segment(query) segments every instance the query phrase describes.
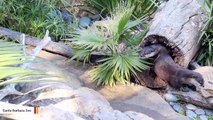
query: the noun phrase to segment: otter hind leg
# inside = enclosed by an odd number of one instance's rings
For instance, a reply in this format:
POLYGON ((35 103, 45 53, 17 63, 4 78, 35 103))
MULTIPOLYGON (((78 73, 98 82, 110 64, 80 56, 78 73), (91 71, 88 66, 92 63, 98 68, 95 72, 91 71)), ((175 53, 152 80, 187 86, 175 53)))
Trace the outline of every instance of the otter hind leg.
POLYGON ((177 77, 170 79, 169 84, 174 88, 178 90, 185 91, 183 92, 188 92, 190 89, 194 91, 196 91, 196 86, 192 84, 185 82, 187 81, 183 78, 178 79, 178 77, 177 77))
POLYGON ((181 79, 180 81, 177 77, 174 77, 170 78, 170 80, 168 82, 171 86, 178 90, 180 90, 181 86, 182 88, 182 84, 181 79))
POLYGON ((192 84, 188 83, 187 84, 183 84, 182 88, 183 87, 186 93, 187 92, 189 91, 189 89, 195 91, 196 91, 196 86, 192 84), (188 90, 187 90, 187 89, 188 89, 188 90))

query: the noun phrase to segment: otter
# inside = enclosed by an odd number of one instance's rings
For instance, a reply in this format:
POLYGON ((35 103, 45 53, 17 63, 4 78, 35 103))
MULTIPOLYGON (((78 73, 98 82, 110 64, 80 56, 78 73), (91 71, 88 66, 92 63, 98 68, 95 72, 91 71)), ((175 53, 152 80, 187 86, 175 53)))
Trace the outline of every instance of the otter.
MULTIPOLYGON (((155 57, 154 62, 154 71, 158 78, 168 82, 172 87, 177 89, 179 90, 187 84, 188 78, 192 78, 196 80, 202 87, 204 83, 204 82, 203 78, 201 74, 190 70, 186 68, 182 67, 175 63, 168 51, 163 45, 159 44, 155 44, 144 47, 143 49, 140 53, 140 55, 142 58, 146 58, 155 57)), ((191 85, 189 84, 188 84, 189 86, 191 85)))

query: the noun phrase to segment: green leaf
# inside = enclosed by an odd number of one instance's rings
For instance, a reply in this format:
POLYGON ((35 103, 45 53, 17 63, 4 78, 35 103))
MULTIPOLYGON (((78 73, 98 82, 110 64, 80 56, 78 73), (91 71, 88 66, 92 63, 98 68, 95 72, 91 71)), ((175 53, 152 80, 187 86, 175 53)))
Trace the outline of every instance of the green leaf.
POLYGON ((138 49, 138 45, 145 34, 148 27, 146 26, 145 19, 141 18, 134 21, 129 21, 133 13, 134 7, 124 2, 119 4, 118 6, 113 9, 114 10, 111 14, 111 18, 108 18, 102 21, 96 21, 92 26, 85 29, 80 29, 77 33, 73 33, 72 44, 73 49, 75 54, 72 58, 72 60, 76 58, 86 58, 87 62, 89 60, 89 56, 94 52, 99 52, 106 57, 98 61, 98 65, 93 68, 90 72, 91 78, 92 79, 97 82, 97 85, 106 85, 113 86, 117 84, 115 83, 120 83, 125 84, 130 81, 131 75, 137 76, 137 72, 148 68, 150 64, 144 61, 139 58, 138 49), (138 31, 139 34, 130 34, 132 28, 139 24, 144 25, 146 30, 142 31, 138 31))
MULTIPOLYGON (((0 41, 0 80, 1 80, 0 85, 5 85, 13 83, 24 82, 33 82, 38 81, 38 79, 44 78, 48 75, 53 77, 52 75, 45 73, 20 67, 23 63, 27 63, 31 57, 25 54, 23 51, 24 46, 17 44, 8 42, 1 40, 0 41), (33 78, 36 80, 31 80, 33 78)), ((46 79, 50 81, 51 81, 51 77, 50 79, 46 79)))

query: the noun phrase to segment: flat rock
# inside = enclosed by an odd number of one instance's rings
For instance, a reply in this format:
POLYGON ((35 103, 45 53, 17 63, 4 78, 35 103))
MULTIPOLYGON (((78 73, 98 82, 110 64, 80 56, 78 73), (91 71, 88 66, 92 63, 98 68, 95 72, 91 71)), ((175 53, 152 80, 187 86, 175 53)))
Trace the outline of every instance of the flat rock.
POLYGON ((122 111, 134 111, 143 113, 153 118, 153 119, 162 120, 179 119, 184 120, 188 120, 188 117, 179 114, 175 112, 172 108, 157 92, 145 87, 138 85, 131 84, 123 85, 115 85, 117 86, 112 88, 107 86, 103 87, 97 88, 92 84, 94 84, 90 78, 90 77, 87 71, 82 75, 81 79, 84 81, 82 81, 85 85, 90 87, 101 93, 110 103, 113 108, 122 111))
POLYGON ((176 104, 172 106, 175 111, 179 112, 184 110, 183 107, 179 106, 181 105, 176 104))
POLYGON ((187 104, 186 107, 188 110, 196 110, 197 108, 195 105, 191 104, 187 104))
POLYGON ((186 110, 186 116, 187 116, 192 119, 195 119, 197 116, 198 115, 194 112, 190 110, 186 110))
POLYGON ((102 94, 110 103, 113 108, 122 111, 134 111, 143 113, 153 118, 153 119, 162 120, 174 120, 172 119, 188 120, 188 117, 179 114, 174 111, 171 107, 157 92, 145 87, 137 85, 132 84, 122 85, 115 85, 117 86, 112 88, 110 87, 104 86, 106 87, 97 88, 92 85, 93 84, 87 72, 85 72, 85 73, 81 78, 85 84, 87 86, 91 87, 102 94))
MULTIPOLYGON (((200 87, 200 91, 202 95, 203 96, 207 99, 209 98, 213 98, 213 73, 212 75, 213 71, 213 67, 207 66, 203 66, 205 67, 200 67, 194 70, 194 71, 199 73, 203 76, 204 82, 204 87, 200 87)), ((208 102, 212 103, 210 104, 213 104, 213 100, 212 100, 208 102)))
POLYGON ((178 100, 176 96, 172 94, 168 93, 166 94, 164 94, 164 98, 169 102, 177 102, 178 100))
MULTIPOLYGON (((156 92, 149 89, 145 87, 139 86, 138 85, 138 89, 135 85, 131 90, 127 85, 122 87, 126 88, 126 91, 122 91, 127 94, 126 96, 130 96, 129 97, 125 99, 126 98, 119 97, 115 99, 110 101, 112 107, 116 108, 122 111, 127 110, 131 110, 144 113, 149 116, 155 119, 161 120, 172 119, 179 119, 183 120, 188 119, 184 116, 180 115, 174 111, 166 101, 158 94, 156 92), (128 95, 128 93, 127 91, 129 91, 132 90, 136 93, 134 94, 128 95), (140 90, 136 92, 135 90, 140 90), (134 88, 136 87, 137 89, 134 88)), ((121 91, 123 90, 119 88, 118 87, 117 91, 121 91)))
POLYGON ((210 110, 206 109, 205 111, 206 115, 213 115, 213 110, 210 110))
POLYGON ((175 102, 170 102, 168 103, 172 106, 176 104, 175 102))
POLYGON ((194 111, 196 112, 195 113, 199 115, 205 115, 205 111, 202 109, 198 109, 194 111))
POLYGON ((208 120, 208 117, 205 115, 201 115, 200 118, 200 120, 208 120))
MULTIPOLYGON (((36 99, 36 100, 30 102, 34 103, 36 101, 48 100, 49 104, 51 100, 56 102, 51 104, 50 105, 46 104, 43 105, 38 108, 39 113, 35 116, 35 114, 20 115, 20 114, 11 115, 7 116, 8 115, 2 115, 13 119, 16 118, 16 120, 29 120, 30 118, 34 118, 37 120, 91 120, 130 120, 134 119, 135 120, 153 120, 152 118, 142 113, 140 113, 133 111, 128 111, 122 112, 118 110, 114 110, 110 105, 108 101, 99 93, 91 89, 85 87, 81 87, 77 89, 67 88, 61 89, 55 88, 55 89, 40 93, 36 99), (56 100, 58 99, 62 99, 60 101, 56 100)), ((14 106, 22 106, 20 105, 16 105, 8 103, 1 102, 1 106, 9 105, 14 106)))
MULTIPOLYGON (((54 105, 53 106, 63 112, 64 111, 68 111, 66 112, 73 113, 79 115, 80 118, 96 120, 131 120, 131 118, 135 118, 135 120, 153 120, 152 118, 147 116, 144 114, 132 111, 120 112, 122 111, 115 110, 111 107, 108 101, 99 93, 91 89, 84 87, 80 87, 73 92, 74 94, 72 98, 67 100, 65 100, 54 105)), ((53 119, 56 120, 58 119, 53 119)))
POLYGON ((194 70, 194 71, 199 73, 203 76, 204 80, 204 89, 209 90, 212 92, 213 92, 213 73, 212 75, 213 71, 213 67, 207 66, 203 66, 205 67, 200 67, 194 70))

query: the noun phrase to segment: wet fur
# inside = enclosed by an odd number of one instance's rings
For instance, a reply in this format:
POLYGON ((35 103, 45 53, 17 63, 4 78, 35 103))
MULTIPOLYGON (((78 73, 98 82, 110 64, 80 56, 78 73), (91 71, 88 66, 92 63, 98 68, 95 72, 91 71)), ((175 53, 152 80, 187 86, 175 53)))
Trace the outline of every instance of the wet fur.
POLYGON ((147 57, 156 56, 154 63, 154 71, 157 76, 161 79, 165 80, 166 81, 173 87, 177 89, 179 89, 184 86, 188 82, 188 78, 193 78, 197 81, 202 85, 203 85, 204 81, 202 75, 198 73, 187 69, 176 64, 165 47, 159 44, 153 44, 155 45, 151 45, 144 48, 141 53, 141 57, 147 57))

